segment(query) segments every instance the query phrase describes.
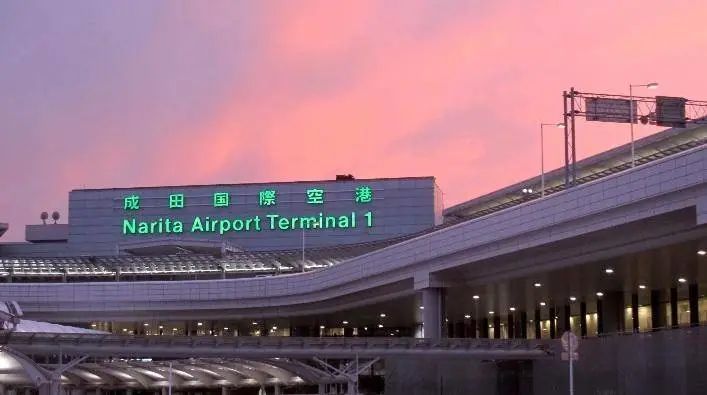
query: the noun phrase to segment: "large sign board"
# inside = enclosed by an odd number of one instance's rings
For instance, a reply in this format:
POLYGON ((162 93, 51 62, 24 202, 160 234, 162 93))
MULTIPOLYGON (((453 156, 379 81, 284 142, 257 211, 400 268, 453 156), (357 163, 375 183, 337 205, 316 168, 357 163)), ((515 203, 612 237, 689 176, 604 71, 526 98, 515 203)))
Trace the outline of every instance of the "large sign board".
MULTIPOLYGON (((586 97, 585 102, 586 121, 591 121, 625 123, 631 122, 631 101, 627 99, 599 98, 593 97, 586 97)), ((637 106, 637 102, 633 100, 633 122, 636 123, 637 106)))
POLYGON ((114 253, 120 244, 169 239, 208 241, 226 241, 230 244, 249 250, 269 250, 299 248, 305 233, 308 247, 340 245, 380 240, 418 232, 433 226, 441 219, 438 190, 432 177, 408 178, 253 184, 242 184, 77 190, 71 192, 69 202, 69 243, 80 250, 114 253))

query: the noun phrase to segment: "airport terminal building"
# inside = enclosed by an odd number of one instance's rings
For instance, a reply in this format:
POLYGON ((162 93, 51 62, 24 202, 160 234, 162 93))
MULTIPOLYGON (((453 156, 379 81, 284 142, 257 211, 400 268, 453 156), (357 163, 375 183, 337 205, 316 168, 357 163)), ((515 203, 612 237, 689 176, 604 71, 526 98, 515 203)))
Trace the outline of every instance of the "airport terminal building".
POLYGON ((632 168, 629 145, 578 161, 576 185, 566 185, 563 168, 546 173, 543 192, 539 176, 445 209, 435 177, 362 179, 346 176, 320 181, 72 190, 67 219, 26 226, 26 242, 0 242, 0 300, 9 303, 0 313, 5 335, 0 352, 0 391, 107 393, 159 392, 242 394, 338 393, 428 394, 433 393, 550 394, 567 392, 568 354, 559 338, 568 331, 577 337, 574 383, 579 393, 707 393, 707 328, 707 126, 691 125, 685 128, 668 129, 636 142, 637 165, 632 168), (54 334, 60 326, 67 334, 54 334))

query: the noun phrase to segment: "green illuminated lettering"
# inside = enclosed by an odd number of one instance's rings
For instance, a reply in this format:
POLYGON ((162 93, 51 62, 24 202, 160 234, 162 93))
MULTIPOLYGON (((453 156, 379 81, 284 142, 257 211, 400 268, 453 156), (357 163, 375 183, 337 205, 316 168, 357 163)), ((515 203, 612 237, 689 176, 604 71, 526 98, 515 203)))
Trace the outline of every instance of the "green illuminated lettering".
POLYGON ((140 202, 140 199, 138 195, 129 195, 131 196, 126 196, 124 199, 124 210, 137 210, 141 207, 139 206, 140 202))
POLYGON ((138 233, 141 234, 149 234, 149 226, 147 222, 140 222, 138 226, 138 233))
POLYGON ((172 233, 182 233, 183 231, 183 225, 182 221, 176 220, 175 220, 173 224, 172 233))
POLYGON ((123 234, 134 234, 136 231, 136 220, 134 219, 129 220, 124 218, 123 223, 123 234))
POLYGON ((356 188, 355 193, 355 202, 360 203, 369 203, 372 201, 373 197, 373 193, 372 189, 368 186, 360 186, 356 188))
POLYGON ((324 202, 324 190, 322 189, 315 188, 313 189, 309 189, 306 191, 307 197, 307 203, 312 204, 323 204, 324 202))
POLYGON ((194 233, 195 232, 203 232, 204 230, 201 218, 198 215, 194 220, 192 224, 192 226, 190 232, 194 233))
POLYGON ((289 228, 289 221, 288 219, 283 217, 279 219, 278 224, 279 229, 284 230, 290 229, 289 228))
POLYGON ((373 225, 373 215, 371 211, 369 211, 364 214, 365 218, 366 216, 367 223, 367 227, 372 227, 373 225))
POLYGON ((184 194, 170 194, 169 197, 169 208, 183 208, 184 206, 184 194))
POLYGON ((269 229, 273 230, 274 229, 276 228, 275 224, 275 220, 280 216, 276 214, 269 214, 265 216, 270 220, 269 223, 270 224, 269 229))
POLYGON ((228 219, 223 219, 219 221, 219 234, 223 235, 223 234, 231 229, 231 221, 227 220, 228 219))

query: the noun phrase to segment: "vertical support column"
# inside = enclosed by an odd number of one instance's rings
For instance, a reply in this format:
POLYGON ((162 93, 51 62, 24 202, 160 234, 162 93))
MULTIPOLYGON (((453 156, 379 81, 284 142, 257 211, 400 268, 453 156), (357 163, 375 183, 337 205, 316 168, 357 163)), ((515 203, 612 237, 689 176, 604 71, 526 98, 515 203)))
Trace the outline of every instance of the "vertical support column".
POLYGON ((515 334, 515 330, 514 315, 512 312, 507 315, 507 338, 511 339, 516 337, 515 334))
POLYGON ((597 309, 597 333, 599 337, 605 333, 604 326, 604 313, 603 302, 601 299, 597 299, 596 303, 597 309))
POLYGON ((541 320, 541 313, 539 308, 535 308, 534 318, 535 338, 537 339, 541 339, 542 335, 541 320))
POLYGON ((480 326, 479 337, 482 338, 489 338, 489 321, 487 317, 486 317, 481 320, 480 326))
POLYGON ((556 317, 556 312, 554 307, 550 307, 549 310, 550 333, 550 339, 554 339, 557 337, 556 334, 556 322, 555 315, 556 317))
POLYGON ((666 315, 665 310, 662 306, 662 290, 651 290, 650 296, 651 314, 651 327, 654 331, 665 326, 666 326, 666 315))
MULTIPOLYGON (((280 385, 275 384, 274 389, 273 395, 282 395, 281 389, 280 385)), ((224 395, 228 395, 226 394, 221 394, 224 395)))
POLYGON ((598 308, 600 301, 602 306, 602 314, 599 315, 599 325, 602 330, 600 333, 612 333, 624 331, 624 308, 623 291, 614 291, 603 296, 603 300, 599 299, 597 302, 598 308))
POLYGON ((632 293, 631 298, 631 303, 632 325, 632 330, 634 333, 638 333, 640 328, 639 327, 639 310, 638 293, 632 293))
POLYGON ((525 311, 521 311, 520 314, 520 326, 519 337, 523 339, 527 339, 527 314, 525 311))
POLYGON ((0 383, 0 395, 6 395, 6 390, 5 385, 0 383))
POLYGON ((131 388, 126 388, 125 393, 127 395, 133 395, 133 389, 131 388))
POLYGON ((442 334, 442 323, 443 319, 442 315, 443 297, 441 288, 424 288, 422 291, 422 299, 424 308, 423 313, 423 326, 425 338, 439 339, 442 334))
POLYGON ((690 326, 699 326, 699 306, 698 302, 699 294, 699 288, 697 283, 689 284, 688 292, 690 315, 690 326))
POLYGON ((678 319, 677 292, 677 288, 674 287, 670 289, 670 300, 671 322, 671 327, 675 328, 678 327, 678 319))
MULTIPOLYGON (((161 390, 161 395, 170 395, 168 394, 169 390, 168 392, 168 387, 162 387, 161 390)), ((226 395, 225 393, 224 395, 226 395)))
POLYGON ((467 337, 472 338, 477 338, 477 322, 476 318, 471 318, 468 330, 467 337))
POLYGON ((563 326, 562 330, 564 334, 565 331, 570 331, 572 330, 571 325, 571 307, 568 303, 564 306, 563 313, 563 326))
POLYGON ((501 339, 501 322, 500 315, 495 315, 493 318, 494 334, 493 338, 497 339, 501 339))
POLYGON ((587 327, 588 329, 587 320, 587 311, 586 302, 582 301, 581 303, 580 301, 580 333, 581 337, 586 337, 588 332, 587 327))
POLYGON ((318 395, 326 395, 326 384, 321 383, 319 384, 318 385, 318 395))

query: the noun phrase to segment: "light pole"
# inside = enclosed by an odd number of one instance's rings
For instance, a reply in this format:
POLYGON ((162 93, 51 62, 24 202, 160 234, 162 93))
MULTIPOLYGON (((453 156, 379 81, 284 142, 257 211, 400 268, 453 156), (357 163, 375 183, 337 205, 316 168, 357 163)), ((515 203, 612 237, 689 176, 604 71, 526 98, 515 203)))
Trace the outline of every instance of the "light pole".
POLYGON ((558 128, 565 128, 565 123, 540 123, 541 135, 540 134, 541 140, 541 193, 541 197, 544 197, 545 193, 545 182, 544 161, 544 126, 554 126, 558 128))
POLYGON ((655 89, 659 86, 657 82, 652 82, 645 84, 629 84, 629 89, 630 103, 629 107, 630 116, 629 121, 630 125, 631 143, 631 167, 635 167, 635 156, 634 133, 633 127, 634 121, 634 110, 632 89, 635 87, 645 87, 649 89, 655 89))

